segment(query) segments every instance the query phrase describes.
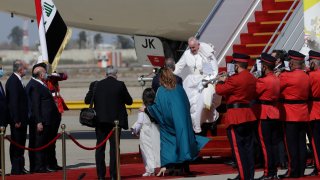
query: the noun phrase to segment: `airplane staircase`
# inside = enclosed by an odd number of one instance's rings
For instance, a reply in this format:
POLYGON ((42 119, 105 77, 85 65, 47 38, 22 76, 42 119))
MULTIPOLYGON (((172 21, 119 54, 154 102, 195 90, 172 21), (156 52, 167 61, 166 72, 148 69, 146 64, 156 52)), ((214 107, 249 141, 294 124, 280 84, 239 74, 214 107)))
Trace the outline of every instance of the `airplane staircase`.
MULTIPOLYGON (((247 22, 247 32, 241 33, 240 36, 240 44, 234 44, 232 48, 233 52, 249 54, 251 58, 249 65, 250 66, 254 65, 256 58, 260 55, 275 31, 278 27, 285 15, 293 4, 294 0, 262 0, 262 9, 254 11, 254 22, 247 22)), ((210 130, 206 136, 212 140, 200 151, 200 156, 221 157, 231 157, 232 154, 230 145, 227 136, 226 128, 228 128, 224 125, 225 107, 225 103, 221 103, 223 104, 217 109, 223 109, 219 111, 220 115, 220 119, 218 121, 219 123, 215 132, 213 134, 210 130)), ((140 153, 128 153, 124 154, 121 154, 121 164, 137 163, 141 163, 142 161, 140 153)), ((230 56, 226 56, 225 59, 226 62, 230 62, 233 58, 230 56)), ((218 69, 221 71, 225 71, 227 68, 223 67, 218 69)), ((268 50, 272 45, 272 41, 267 49, 268 50)), ((293 10, 291 10, 290 15, 292 14, 293 10)), ((275 41, 278 38, 274 38, 275 41)), ((286 18, 289 19, 290 16, 286 18)))
MULTIPOLYGON (((234 44, 232 48, 233 52, 246 54, 250 55, 251 59, 248 66, 254 65, 256 58, 260 55, 270 39, 278 27, 285 15, 293 4, 294 0, 262 0, 262 9, 254 12, 255 21, 247 23, 247 27, 248 31, 240 34, 240 44, 234 44)), ((226 128, 224 124, 224 112, 221 112, 220 117, 220 123, 217 127, 217 131, 216 135, 208 134, 208 136, 211 140, 200 153, 201 156, 210 156, 231 157, 231 149, 226 133, 226 128)), ((227 63, 232 61, 232 56, 226 56, 225 59, 227 63)), ((220 68, 219 71, 225 71, 225 68, 220 68)), ((272 41, 267 49, 268 50, 272 45, 272 41)), ((223 102, 221 106, 226 106, 223 102)), ((292 9, 289 15, 294 11, 292 9)), ((290 16, 286 18, 287 20, 290 16)))
MULTIPOLYGON (((255 21, 247 23, 248 33, 240 33, 240 44, 233 44, 233 52, 246 54, 250 55, 251 59, 249 66, 254 64, 256 58, 260 55, 267 44, 269 40, 275 31, 290 8, 294 1, 295 0, 262 0, 262 10, 254 12, 255 21)), ((226 56, 226 62, 230 62, 233 58, 230 56, 226 56)), ((269 49, 272 45, 272 41, 269 45, 269 49)), ((284 26, 279 29, 281 30, 284 26)))

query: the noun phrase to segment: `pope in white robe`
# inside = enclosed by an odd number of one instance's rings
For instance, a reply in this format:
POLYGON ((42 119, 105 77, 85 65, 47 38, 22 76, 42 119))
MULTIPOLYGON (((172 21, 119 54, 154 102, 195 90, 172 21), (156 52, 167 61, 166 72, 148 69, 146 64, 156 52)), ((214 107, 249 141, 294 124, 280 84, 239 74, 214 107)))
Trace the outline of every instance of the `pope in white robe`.
POLYGON ((179 61, 177 63, 175 69, 174 74, 178 75, 184 79, 183 86, 186 92, 190 102, 191 107, 190 111, 192 120, 193 128, 196 133, 200 133, 202 131, 201 127, 202 123, 208 123, 216 121, 219 117, 219 113, 215 109, 220 105, 221 101, 221 96, 216 95, 214 85, 210 84, 205 88, 203 87, 202 82, 203 79, 209 80, 215 78, 218 74, 218 66, 217 61, 214 55, 214 50, 212 45, 200 42, 196 38, 192 37, 188 40, 189 49, 186 50, 179 61))

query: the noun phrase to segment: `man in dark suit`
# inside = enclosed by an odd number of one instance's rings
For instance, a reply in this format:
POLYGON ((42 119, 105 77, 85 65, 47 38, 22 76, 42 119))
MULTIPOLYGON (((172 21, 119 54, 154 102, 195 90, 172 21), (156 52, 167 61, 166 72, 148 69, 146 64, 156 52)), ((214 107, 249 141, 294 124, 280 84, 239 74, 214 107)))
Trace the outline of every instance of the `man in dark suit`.
MULTIPOLYGON (((106 78, 100 81, 91 82, 89 90, 85 98, 85 103, 89 105, 94 92, 94 108, 96 112, 97 116, 97 126, 95 130, 97 139, 97 145, 101 143, 106 137, 113 128, 115 120, 119 120, 120 127, 124 129, 128 129, 128 122, 127 113, 125 105, 131 105, 133 101, 125 85, 122 81, 117 81, 117 69, 112 66, 108 66, 106 70, 106 78), (96 86, 95 91, 94 87, 96 83, 98 83, 96 86)), ((95 155, 97 170, 98 180, 104 180, 106 175, 105 152, 105 143, 103 146, 97 149, 95 155)), ((115 138, 114 134, 109 138, 110 146, 110 155, 109 170, 111 179, 116 179, 117 172, 116 169, 116 157, 115 138)))
MULTIPOLYGON (((16 142, 25 147, 26 139, 27 127, 28 111, 27 98, 21 78, 26 75, 27 66, 25 62, 21 60, 16 60, 13 64, 13 74, 9 78, 6 83, 6 98, 8 106, 9 112, 9 119, 11 134, 11 139, 16 142)), ((10 158, 12 166, 11 174, 18 175, 25 174, 28 172, 24 168, 25 163, 24 156, 24 149, 19 148, 12 144, 10 144, 10 158)))
MULTIPOLYGON (((7 124, 7 106, 5 92, 1 82, 0 80, 0 115, 1 113, 0 120, 0 126, 4 126, 4 128, 7 124)), ((4 72, 2 67, 0 64, 0 78, 2 78, 4 74, 4 72)), ((1 147, 1 143, 0 141, 0 145, 1 147)), ((1 169, 1 164, 0 167, 1 169)), ((0 173, 1 175, 1 171, 0 173)))
MULTIPOLYGON (((29 106, 30 108, 29 113, 30 117, 29 128, 29 136, 30 134, 29 147, 31 148, 40 147, 48 143, 52 140, 50 137, 53 132, 52 127, 59 114, 58 110, 51 93, 44 82, 47 80, 47 75, 46 70, 43 66, 38 66, 33 69, 33 76, 26 87, 26 91, 29 98, 29 106)), ((42 173, 54 170, 48 168, 49 161, 47 161, 48 157, 48 148, 41 151, 31 152, 29 153, 30 161, 30 171, 38 173, 42 173)))
MULTIPOLYGON (((160 86, 160 82, 159 80, 160 76, 159 74, 161 73, 157 73, 154 77, 152 81, 152 88, 156 93, 157 91, 157 90, 160 86)), ((175 69, 175 62, 173 58, 167 58, 165 62, 165 65, 164 66, 172 70, 173 72, 175 69)), ((181 77, 180 77, 176 75, 174 76, 176 76, 177 84, 181 85, 182 86, 183 86, 182 82, 183 82, 181 77)), ((161 69, 160 70, 161 72, 161 69)))

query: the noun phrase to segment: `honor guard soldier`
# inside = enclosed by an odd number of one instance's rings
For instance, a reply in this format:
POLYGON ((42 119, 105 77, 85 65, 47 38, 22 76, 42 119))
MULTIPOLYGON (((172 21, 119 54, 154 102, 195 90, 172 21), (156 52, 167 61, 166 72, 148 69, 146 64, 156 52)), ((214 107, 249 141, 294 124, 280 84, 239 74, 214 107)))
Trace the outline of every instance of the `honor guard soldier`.
POLYGON ((310 70, 309 74, 311 89, 310 100, 309 104, 310 114, 310 129, 311 139, 309 139, 311 142, 314 155, 315 164, 315 168, 313 172, 310 175, 314 176, 319 175, 320 169, 320 161, 319 157, 320 147, 320 97, 320 78, 319 80, 320 74, 320 53, 312 50, 309 52, 310 70))
POLYGON ((279 140, 282 136, 281 131, 282 125, 279 121, 279 110, 277 106, 280 90, 280 82, 274 73, 273 70, 275 67, 276 58, 266 53, 262 53, 260 58, 262 63, 262 68, 261 72, 263 76, 257 80, 256 86, 257 100, 255 106, 258 120, 259 118, 258 126, 258 130, 263 154, 264 158, 264 175, 258 179, 260 180, 273 179, 278 179, 277 174, 277 167, 276 163, 277 147, 279 140))
POLYGON ((285 143, 287 148, 288 156, 288 171, 283 175, 278 176, 281 178, 296 178, 303 177, 305 169, 306 161, 306 126, 309 119, 308 105, 307 102, 309 97, 310 85, 309 78, 307 74, 303 71, 304 64, 304 60, 305 56, 297 51, 290 50, 288 53, 290 71, 285 72, 281 73, 279 77, 280 81, 280 104, 281 102, 280 111, 280 118, 285 121, 284 129, 285 135, 285 143))
MULTIPOLYGON (((52 95, 58 109, 59 113, 57 120, 54 123, 52 127, 52 133, 50 139, 52 139, 56 137, 60 126, 62 114, 65 110, 69 110, 62 97, 60 93, 59 81, 62 81, 67 80, 68 77, 66 73, 59 73, 53 72, 48 78, 47 82, 46 83, 48 88, 52 95)), ((55 142, 53 145, 49 147, 48 154, 48 168, 54 170, 62 170, 62 167, 58 165, 56 157, 55 142)))
POLYGON ((254 146, 253 148, 254 140, 254 125, 256 118, 250 104, 256 97, 256 78, 247 70, 248 62, 250 58, 248 55, 235 53, 233 55, 233 59, 235 74, 227 79, 224 77, 220 78, 220 82, 216 86, 216 92, 218 95, 225 96, 227 104, 226 123, 231 132, 231 137, 230 141, 233 147, 238 167, 239 175, 234 179, 249 180, 254 179, 254 146))

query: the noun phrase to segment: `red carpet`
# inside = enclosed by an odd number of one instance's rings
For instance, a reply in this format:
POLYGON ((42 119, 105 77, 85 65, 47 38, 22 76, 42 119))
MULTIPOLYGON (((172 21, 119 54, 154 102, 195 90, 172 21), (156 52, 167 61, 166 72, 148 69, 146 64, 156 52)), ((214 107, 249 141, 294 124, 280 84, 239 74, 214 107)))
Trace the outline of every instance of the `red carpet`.
MULTIPOLYGON (((218 175, 236 173, 237 171, 229 166, 222 164, 194 164, 190 166, 192 171, 198 176, 218 175)), ((140 177, 144 172, 144 168, 143 164, 126 164, 121 166, 121 171, 122 179, 160 179, 158 178, 165 179, 169 179, 180 178, 177 176, 154 177, 156 176, 150 177, 140 177)), ((6 179, 9 180, 38 180, 42 179, 49 180, 58 180, 63 178, 62 170, 58 172, 42 174, 35 174, 15 176, 7 176, 6 179)), ((92 180, 97 179, 96 174, 95 168, 81 168, 77 169, 72 169, 67 171, 67 180, 77 180, 81 174, 85 173, 83 180, 92 180)), ((309 179, 311 180, 320 179, 320 177, 305 177, 299 179, 309 179)))
MULTIPOLYGON (((236 171, 229 166, 222 164, 196 164, 191 166, 191 170, 198 176, 215 175, 223 174, 236 173, 236 171)), ((121 173, 122 179, 136 179, 140 178, 145 179, 159 179, 159 177, 140 177, 144 172, 144 168, 143 164, 126 164, 121 166, 121 173)), ((58 171, 60 172, 41 174, 35 174, 15 176, 7 176, 7 180, 33 180, 38 179, 53 180, 62 179, 63 177, 62 171, 58 171)), ((97 179, 96 172, 95 168, 84 168, 82 169, 73 169, 67 171, 67 179, 74 180, 78 179, 78 177, 83 173, 87 173, 83 179, 84 180, 92 180, 97 179)), ((173 176, 163 177, 160 179, 169 179, 178 178, 173 176)))

